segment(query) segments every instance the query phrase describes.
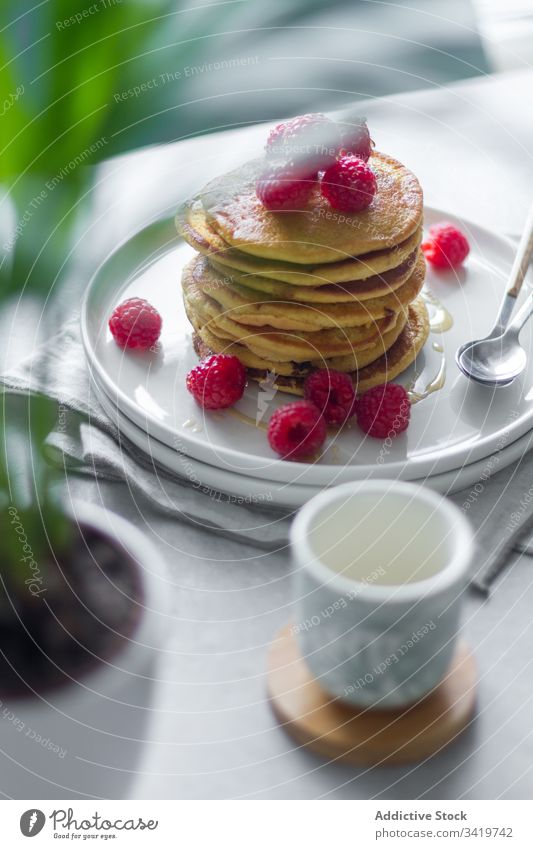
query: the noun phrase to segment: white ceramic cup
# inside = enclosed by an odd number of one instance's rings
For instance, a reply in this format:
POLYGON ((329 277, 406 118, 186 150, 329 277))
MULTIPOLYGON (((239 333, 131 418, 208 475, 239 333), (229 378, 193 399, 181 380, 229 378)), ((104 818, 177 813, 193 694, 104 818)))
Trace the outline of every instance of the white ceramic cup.
POLYGON ((389 709, 413 703, 434 688, 444 678, 454 655, 462 597, 466 587, 473 553, 473 536, 469 523, 453 502, 423 486, 386 480, 354 482, 323 491, 301 509, 291 527, 291 545, 295 563, 294 582, 295 617, 292 625, 304 659, 318 682, 330 694, 356 706, 389 709))

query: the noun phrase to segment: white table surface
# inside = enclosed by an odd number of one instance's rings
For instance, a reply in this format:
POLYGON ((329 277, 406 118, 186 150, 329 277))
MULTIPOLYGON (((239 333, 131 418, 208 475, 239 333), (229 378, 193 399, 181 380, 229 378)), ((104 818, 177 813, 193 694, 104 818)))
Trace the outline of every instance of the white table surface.
MULTIPOLYGON (((162 653, 156 702, 143 761, 133 789, 134 798, 497 798, 530 798, 533 790, 533 591, 531 558, 521 557, 506 574, 488 603, 471 595, 465 609, 465 633, 475 653, 480 675, 478 716, 468 731, 441 755, 409 768, 362 769, 326 762, 295 746, 276 724, 265 697, 265 658, 269 640, 291 616, 289 559, 286 551, 268 555, 155 514, 145 503, 135 502, 124 486, 74 478, 69 482, 70 494, 100 502, 145 528, 166 560, 174 618, 162 653)), ((519 233, 533 192, 533 72, 480 79, 443 90, 411 94, 364 104, 377 146, 402 160, 419 175, 428 202, 506 233, 519 233)), ((172 213, 179 201, 209 178, 259 151, 265 139, 264 126, 153 148, 114 160, 102 167, 95 205, 96 229, 85 236, 87 274, 94 259, 95 244, 100 255, 155 217, 172 213)))

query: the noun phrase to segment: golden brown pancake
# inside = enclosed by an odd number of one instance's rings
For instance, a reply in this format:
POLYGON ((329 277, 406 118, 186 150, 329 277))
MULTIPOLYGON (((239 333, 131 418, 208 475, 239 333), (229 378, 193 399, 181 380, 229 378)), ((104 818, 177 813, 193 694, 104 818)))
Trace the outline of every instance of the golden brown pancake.
POLYGON ((257 328, 235 322, 219 309, 215 302, 206 298, 201 307, 190 298, 185 298, 185 307, 188 318, 197 330, 207 326, 211 332, 225 342, 238 341, 260 357, 264 357, 275 362, 285 362, 291 360, 302 362, 312 359, 339 357, 350 354, 355 350, 360 351, 373 348, 387 331, 393 328, 401 316, 397 314, 363 327, 319 330, 311 332, 297 331, 284 331, 269 327, 257 328))
POLYGON ((408 368, 414 361, 426 342, 430 331, 428 311, 424 302, 421 298, 417 298, 408 308, 408 319, 404 329, 394 344, 377 360, 366 366, 357 373, 352 375, 352 380, 359 394, 374 386, 393 380, 408 368))
POLYGON ((231 340, 225 340, 211 333, 208 326, 204 325, 195 333, 195 337, 201 340, 209 350, 215 353, 224 353, 236 355, 246 367, 266 372, 271 372, 286 376, 304 376, 317 369, 324 368, 347 372, 351 372, 372 362, 383 354, 396 340, 402 331, 407 320, 407 312, 399 318, 396 326, 382 335, 375 345, 361 351, 354 351, 348 355, 326 359, 322 358, 305 362, 272 362, 255 354, 242 344, 231 340))
POLYGON ((398 289, 409 279, 419 255, 420 250, 416 249, 405 261, 395 268, 362 280, 357 280, 344 283, 328 283, 318 287, 300 286, 240 272, 220 264, 214 255, 209 256, 209 263, 225 277, 228 282, 232 280, 259 293, 279 299, 304 303, 346 303, 354 300, 363 301, 380 297, 398 289))
POLYGON ((214 299, 223 310, 229 313, 232 319, 239 323, 255 327, 269 326, 277 329, 311 331, 327 328, 344 328, 361 326, 395 313, 416 298, 422 287, 424 281, 425 263, 423 255, 419 253, 418 261, 412 273, 402 287, 382 297, 361 302, 354 300, 350 303, 332 304, 322 303, 317 306, 274 299, 242 286, 232 283, 212 267, 206 257, 198 256, 189 263, 191 276, 204 294, 214 299))
MULTIPOLYGON (((349 373, 358 395, 374 386, 393 380, 411 365, 422 348, 429 334, 429 321, 425 305, 420 297, 409 306, 407 321, 396 340, 387 351, 369 364, 349 373)), ((303 386, 306 374, 286 376, 277 373, 274 385, 282 391, 301 396, 305 393, 303 386)), ((194 343, 196 352, 201 359, 214 351, 196 333, 194 343)), ((247 369, 249 377, 260 382, 266 378, 274 369, 267 370, 252 368, 247 369)))
POLYGON ((259 381, 275 375, 275 385, 287 392, 302 396, 305 377, 317 368, 335 369, 350 375, 359 392, 393 379, 412 363, 430 333, 427 310, 420 296, 426 265, 419 246, 422 238, 422 191, 414 175, 400 163, 385 154, 374 152, 369 163, 376 175, 377 191, 368 209, 345 215, 333 209, 315 184, 304 209, 272 213, 259 202, 255 192, 255 180, 265 166, 265 159, 252 161, 216 179, 177 212, 176 224, 183 237, 200 253, 183 269, 182 286, 186 312, 195 331, 193 344, 200 357, 216 351, 235 354, 244 364, 250 377, 259 381))
POLYGON ((405 240, 390 248, 365 253, 355 258, 351 257, 325 264, 305 265, 295 265, 289 262, 267 260, 247 254, 229 246, 215 231, 208 221, 200 200, 193 200, 183 206, 177 213, 176 224, 178 231, 188 243, 198 251, 213 258, 218 265, 226 266, 232 270, 270 280, 281 281, 297 286, 317 287, 330 283, 341 283, 363 280, 381 274, 399 266, 416 250, 422 240, 422 227, 420 226, 405 240))
POLYGON ((303 265, 337 262, 369 252, 392 248, 412 235, 420 226, 422 218, 422 190, 415 176, 398 161, 382 153, 374 152, 368 162, 376 175, 377 190, 370 206, 358 213, 338 213, 321 194, 318 184, 312 191, 304 210, 292 212, 271 212, 262 205, 255 192, 255 180, 264 167, 264 160, 255 160, 211 181, 199 195, 210 224, 225 243, 245 253, 272 260, 280 260, 303 265))

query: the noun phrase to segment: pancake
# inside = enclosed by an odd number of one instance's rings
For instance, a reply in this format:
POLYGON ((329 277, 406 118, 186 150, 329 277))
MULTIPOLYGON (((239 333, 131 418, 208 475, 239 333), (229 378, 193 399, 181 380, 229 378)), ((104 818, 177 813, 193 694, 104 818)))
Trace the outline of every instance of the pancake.
POLYGON ((398 161, 382 153, 374 152, 368 161, 376 176, 377 191, 370 205, 360 212, 348 214, 335 211, 321 194, 318 185, 314 186, 305 209, 300 211, 272 213, 262 205, 255 193, 255 181, 265 164, 263 159, 254 160, 210 182, 199 195, 209 223, 225 243, 245 253, 273 260, 280 260, 298 264, 312 264, 336 262, 372 251, 392 248, 412 235, 420 226, 422 218, 422 190, 415 176, 398 161))
POLYGON ((359 394, 374 386, 393 380, 407 369, 414 361, 426 342, 430 332, 429 317, 425 303, 421 298, 417 298, 408 308, 408 318, 405 326, 397 340, 385 354, 356 373, 351 375, 356 390, 359 394))
POLYGON ((351 327, 339 327, 310 331, 298 331, 280 330, 267 325, 260 328, 237 322, 232 317, 232 311, 223 309, 215 300, 204 293, 198 285, 192 273, 192 263, 184 267, 182 283, 186 312, 196 330, 207 323, 212 333, 220 338, 243 342, 249 349, 274 361, 294 360, 300 362, 315 358, 340 356, 351 353, 354 348, 361 349, 371 347, 383 333, 395 326, 399 316, 395 313, 361 326, 351 327))
MULTIPOLYGON (((368 365, 356 371, 349 373, 358 396, 371 388, 393 380, 406 370, 415 360, 425 343, 429 334, 429 319, 425 305, 422 299, 418 299, 409 306, 407 322, 395 343, 380 357, 368 365)), ((304 378, 287 378, 279 376, 274 385, 282 391, 301 396, 304 394, 304 378)), ((265 379, 266 375, 260 375, 251 371, 248 376, 259 381, 265 379)))
POLYGON ((238 357, 247 368, 259 370, 265 373, 270 372, 285 376, 305 376, 318 368, 327 368, 346 372, 350 372, 367 365, 382 355, 396 340, 402 331, 407 320, 407 314, 404 314, 398 321, 395 327, 383 334, 375 345, 362 351, 354 351, 350 354, 345 356, 327 359, 323 358, 304 362, 272 362, 255 354, 242 344, 229 340, 224 340, 211 333, 206 324, 194 334, 195 350, 199 351, 200 341, 210 352, 232 354, 238 357))
POLYGON ((381 274, 399 266, 416 250, 422 240, 422 229, 421 225, 408 238, 391 248, 364 253, 355 258, 351 257, 325 264, 295 266, 289 262, 267 260, 247 254, 229 246, 215 231, 207 220, 201 201, 194 200, 181 207, 176 216, 176 226, 178 231, 189 244, 198 251, 213 258, 216 263, 246 274, 252 274, 269 280, 282 281, 297 286, 319 287, 329 283, 342 283, 365 279, 381 274))
POLYGON ((206 309, 201 312, 197 309, 198 304, 192 305, 190 299, 185 299, 185 307, 189 319, 197 331, 206 325, 215 336, 225 341, 239 341, 253 352, 274 362, 285 362, 291 360, 302 362, 312 359, 337 357, 372 348, 378 343, 383 334, 394 327, 399 319, 398 314, 377 321, 370 325, 357 328, 319 330, 311 332, 277 330, 271 327, 257 328, 232 321, 213 301, 200 305, 206 309))
MULTIPOLYGON (((407 322, 396 340, 386 352, 369 364, 350 373, 350 376, 358 394, 374 386, 393 380, 412 364, 425 343, 429 333, 429 319, 424 302, 419 298, 409 305, 407 322)), ((305 375, 293 376, 285 376, 278 374, 273 385, 281 391, 301 396, 305 393, 303 387, 305 375)), ((195 349, 199 357, 207 356, 212 352, 202 339, 195 337, 195 349)), ((268 370, 249 368, 248 373, 249 377, 260 382, 268 377, 268 370)))
POLYGON ((233 320, 239 323, 257 327, 269 326, 278 329, 310 331, 328 328, 344 328, 361 326, 396 313, 418 296, 424 281, 425 262, 421 252, 415 267, 404 285, 382 297, 361 302, 354 300, 350 303, 310 305, 274 299, 237 284, 228 284, 227 279, 213 268, 205 257, 198 256, 190 264, 192 277, 204 294, 214 299, 222 309, 229 312, 233 320))
POLYGON ((386 295, 402 286, 410 276, 419 255, 419 250, 415 249, 411 255, 397 267, 365 279, 342 283, 329 283, 316 287, 295 285, 240 272, 220 264, 215 256, 209 256, 209 263, 227 278, 257 292, 283 300, 307 303, 346 303, 354 300, 364 301, 386 295))
POLYGON ((415 176, 397 160, 375 151, 368 162, 376 176, 377 190, 369 207, 356 213, 342 213, 332 208, 314 182, 308 199, 301 210, 270 212, 259 202, 255 190, 256 179, 266 166, 265 158, 254 160, 212 181, 177 212, 176 227, 199 254, 183 268, 182 287, 185 310, 194 330, 194 347, 200 358, 212 353, 232 353, 240 359, 252 379, 273 381, 280 390, 302 396, 304 379, 317 368, 335 369, 349 375, 359 392, 395 378, 412 363, 428 338, 429 322, 426 307, 420 296, 425 274, 425 261, 420 248, 422 237, 422 190, 415 176))

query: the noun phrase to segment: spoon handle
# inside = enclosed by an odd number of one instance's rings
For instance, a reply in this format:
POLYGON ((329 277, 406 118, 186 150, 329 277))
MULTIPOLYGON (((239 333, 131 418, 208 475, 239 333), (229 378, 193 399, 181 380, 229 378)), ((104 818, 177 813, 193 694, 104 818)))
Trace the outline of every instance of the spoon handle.
POLYGON ((488 337, 493 338, 499 337, 505 332, 516 304, 516 299, 522 286, 533 252, 533 203, 528 213, 527 221, 522 234, 508 280, 508 288, 501 303, 495 323, 488 337))
POLYGON ((509 287, 507 291, 507 295, 516 298, 519 293, 529 265, 533 251, 533 203, 529 211, 526 223, 518 247, 509 278, 509 287))
POLYGON ((516 295, 512 295, 507 291, 501 304, 495 324, 487 338, 495 338, 501 336, 505 331, 510 320, 512 314, 516 305, 516 295))
POLYGON ((504 335, 518 334, 528 319, 530 318, 533 313, 533 294, 530 294, 526 301, 522 306, 515 316, 504 335))

